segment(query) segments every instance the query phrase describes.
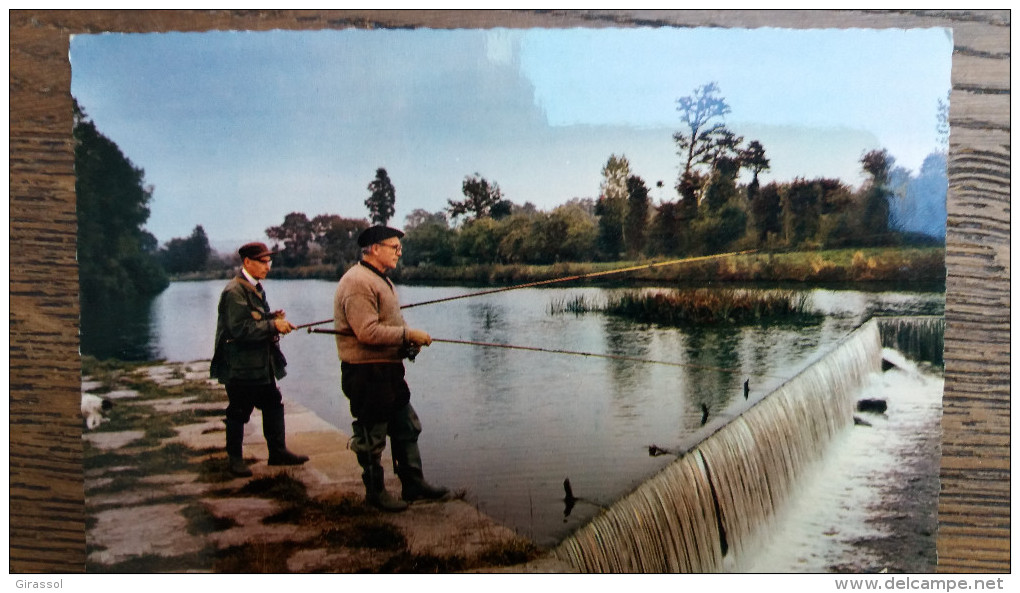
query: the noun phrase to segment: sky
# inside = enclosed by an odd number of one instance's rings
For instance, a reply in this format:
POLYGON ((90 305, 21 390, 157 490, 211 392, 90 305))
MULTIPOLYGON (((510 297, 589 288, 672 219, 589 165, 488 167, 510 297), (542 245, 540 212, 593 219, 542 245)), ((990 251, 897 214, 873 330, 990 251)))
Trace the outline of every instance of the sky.
POLYGON ((772 167, 759 177, 763 182, 834 176, 857 188, 863 180, 859 160, 869 150, 886 148, 900 166, 917 172, 925 156, 938 149, 937 107, 950 90, 952 42, 950 29, 864 29, 580 28, 552 29, 368 30, 108 34, 73 35, 70 46, 71 92, 101 132, 118 144, 154 189, 146 228, 163 244, 202 225, 215 248, 225 251, 250 240, 265 240, 264 231, 292 211, 368 219, 367 188, 379 167, 385 168, 396 190, 396 212, 389 225, 400 227, 415 208, 435 213, 460 200, 463 178, 476 174, 498 184, 507 200, 549 210, 573 198, 597 198, 607 158, 621 154, 651 189, 653 201, 673 200, 680 162, 672 136, 683 129, 675 102, 713 81, 731 110, 723 122, 740 137, 761 142, 772 167))

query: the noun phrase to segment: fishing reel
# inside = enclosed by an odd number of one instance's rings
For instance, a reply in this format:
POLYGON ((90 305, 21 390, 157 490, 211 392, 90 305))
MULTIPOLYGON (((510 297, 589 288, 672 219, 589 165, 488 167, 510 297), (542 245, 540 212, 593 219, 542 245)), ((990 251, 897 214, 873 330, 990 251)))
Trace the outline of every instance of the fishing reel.
POLYGON ((406 358, 412 362, 414 362, 416 357, 421 351, 421 346, 417 344, 410 342, 406 342, 401 348, 400 352, 401 358, 406 358))

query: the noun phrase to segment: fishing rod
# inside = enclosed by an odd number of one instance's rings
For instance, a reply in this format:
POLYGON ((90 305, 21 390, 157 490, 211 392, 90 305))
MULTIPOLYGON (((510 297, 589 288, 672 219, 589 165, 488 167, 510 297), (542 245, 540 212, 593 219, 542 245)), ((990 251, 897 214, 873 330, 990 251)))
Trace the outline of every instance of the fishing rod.
MULTIPOLYGON (((462 299, 563 282, 593 278, 684 263, 688 263, 754 253, 759 250, 746 250, 742 251, 678 259, 596 272, 591 272, 497 288, 403 305, 399 308, 405 309, 462 299)), ((299 325, 294 329, 309 328, 335 321, 331 318, 325 320, 299 325)))
MULTIPOLYGON (((661 365, 678 367, 691 368, 737 374, 745 374, 737 369, 671 361, 656 360, 624 355, 619 355, 560 349, 466 340, 439 338, 432 338, 432 343, 441 343, 516 350, 555 354, 569 355, 661 365)), ((336 330, 324 329, 308 329, 308 333, 336 334, 341 333, 336 330)), ((786 377, 764 374, 754 374, 758 376, 785 379, 786 377)))
POLYGON ((432 342, 516 350, 555 354, 571 355, 651 364, 700 369, 738 374, 742 372, 735 369, 694 364, 643 358, 625 355, 618 355, 559 349, 476 341, 438 338, 432 338, 432 342))

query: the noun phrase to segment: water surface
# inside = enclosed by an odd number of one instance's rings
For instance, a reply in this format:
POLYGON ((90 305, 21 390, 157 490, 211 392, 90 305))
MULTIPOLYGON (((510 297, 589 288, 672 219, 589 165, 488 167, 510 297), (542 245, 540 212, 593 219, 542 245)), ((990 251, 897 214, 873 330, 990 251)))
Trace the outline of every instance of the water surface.
MULTIPOLYGON (((635 323, 599 314, 549 314, 550 303, 579 295, 597 302, 616 289, 584 287, 524 289, 404 310, 406 321, 438 338, 490 342, 608 354, 676 363, 672 365, 437 343, 426 349, 406 368, 413 401, 425 427, 420 442, 429 481, 467 492, 467 500, 541 545, 551 545, 664 466, 673 456, 650 457, 649 445, 672 450, 685 450, 812 362, 873 314, 942 314, 944 293, 808 290, 809 307, 826 315, 823 321, 808 325, 682 329, 635 323), (580 502, 565 516, 563 480, 568 478, 580 502), (742 386, 747 379, 750 390, 747 400, 742 386)), ((152 303, 134 344, 113 349, 174 361, 206 359, 212 355, 217 301, 225 281, 174 283, 152 303)), ((300 331, 283 337, 282 348, 289 361, 288 375, 280 384, 285 397, 310 408, 327 421, 349 434, 351 418, 341 391, 339 365, 333 336, 300 331)), ((295 324, 331 318, 334 282, 312 280, 270 281, 265 283, 272 307, 284 309, 295 324)), ((473 292, 468 287, 399 286, 398 291, 404 304, 473 292)))

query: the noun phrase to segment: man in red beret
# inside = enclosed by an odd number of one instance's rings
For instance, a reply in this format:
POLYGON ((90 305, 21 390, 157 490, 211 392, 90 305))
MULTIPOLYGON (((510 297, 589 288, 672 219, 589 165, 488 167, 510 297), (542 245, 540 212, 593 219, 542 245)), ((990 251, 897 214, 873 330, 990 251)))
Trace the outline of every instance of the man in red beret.
POLYGON ((362 232, 357 240, 362 252, 362 259, 345 273, 339 282, 334 299, 334 317, 338 355, 341 361, 342 389, 349 400, 354 423, 351 445, 362 468, 367 503, 380 509, 393 512, 405 510, 410 502, 418 500, 438 500, 447 497, 448 489, 429 485, 424 479, 421 458, 417 442, 422 429, 419 418, 410 403, 410 391, 404 379, 403 360, 410 350, 430 345, 432 339, 426 331, 408 327, 401 314, 399 300, 386 272, 395 268, 402 253, 401 231, 384 226, 373 226, 362 232), (393 497, 385 490, 381 458, 389 435, 394 469, 402 484, 402 501, 393 497))
POLYGON ((264 435, 268 446, 268 465, 297 465, 305 463, 310 458, 288 451, 285 441, 284 408, 277 381, 285 376, 286 359, 279 347, 279 338, 294 329, 282 310, 271 312, 261 281, 267 277, 274 253, 265 244, 256 242, 243 245, 238 252, 242 262, 241 272, 226 285, 219 300, 214 352, 209 374, 225 385, 228 398, 226 414, 226 446, 230 472, 238 476, 251 476, 252 472, 244 460, 242 448, 244 428, 256 406, 262 411, 264 435))

